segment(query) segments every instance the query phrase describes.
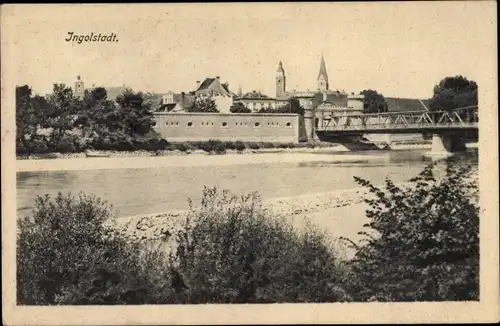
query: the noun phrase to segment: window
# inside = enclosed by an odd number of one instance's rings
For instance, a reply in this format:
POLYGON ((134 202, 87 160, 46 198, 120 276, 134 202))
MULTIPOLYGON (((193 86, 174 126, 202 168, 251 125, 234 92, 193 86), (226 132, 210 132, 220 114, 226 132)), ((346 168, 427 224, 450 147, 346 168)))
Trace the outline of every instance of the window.
POLYGON ((179 124, 179 122, 176 122, 175 125, 178 126, 179 124))
POLYGON ((201 122, 201 126, 204 126, 204 122, 201 122))
POLYGON ((292 126, 291 122, 287 122, 286 125, 286 127, 290 128, 292 126))
POLYGON ((259 128, 260 127, 260 123, 259 122, 255 122, 254 126, 255 128, 259 128))
POLYGON ((164 124, 168 127, 169 126, 169 122, 168 121, 164 124))
POLYGON ((192 122, 188 122, 187 125, 187 127, 193 127, 193 123, 192 122))
POLYGON ((228 126, 227 122, 222 122, 222 128, 227 128, 228 126))

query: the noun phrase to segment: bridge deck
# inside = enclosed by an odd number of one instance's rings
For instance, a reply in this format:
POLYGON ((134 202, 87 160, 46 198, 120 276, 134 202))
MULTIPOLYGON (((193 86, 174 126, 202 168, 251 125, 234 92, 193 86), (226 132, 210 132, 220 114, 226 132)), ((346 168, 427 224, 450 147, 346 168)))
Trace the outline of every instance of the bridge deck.
POLYGON ((478 128, 478 114, 477 106, 472 107, 460 108, 450 111, 430 111, 396 112, 372 114, 358 114, 339 116, 326 116, 321 121, 317 121, 316 131, 321 134, 338 135, 344 134, 375 133, 419 133, 432 132, 436 133, 445 132, 477 132, 478 128))

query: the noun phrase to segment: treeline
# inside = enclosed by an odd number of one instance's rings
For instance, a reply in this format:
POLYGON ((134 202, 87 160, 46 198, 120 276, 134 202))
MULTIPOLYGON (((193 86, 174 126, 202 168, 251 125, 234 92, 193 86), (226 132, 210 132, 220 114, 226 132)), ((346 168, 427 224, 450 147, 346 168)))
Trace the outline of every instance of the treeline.
POLYGON ((161 146, 162 140, 153 132, 152 128, 155 124, 150 107, 146 102, 143 94, 128 89, 114 101, 107 98, 107 94, 105 88, 97 88, 85 92, 83 100, 75 97, 71 88, 63 84, 55 84, 52 93, 46 96, 34 95, 31 88, 27 85, 16 87, 16 151, 18 155, 53 152, 79 152, 90 148, 107 150, 108 149, 149 149, 161 146))
POLYGON ((338 249, 328 236, 312 226, 299 230, 284 219, 263 212, 259 197, 253 193, 239 197, 213 189, 204 189, 200 207, 192 209, 185 227, 171 235, 179 246, 171 253, 154 249, 145 250, 144 245, 129 242, 109 224, 112 214, 111 206, 94 197, 82 195, 76 198, 59 194, 56 198, 38 197, 32 215, 18 220, 17 257, 17 302, 21 305, 231 303, 406 301, 446 301, 479 300, 479 209, 477 203, 477 185, 469 169, 448 164, 444 179, 434 178, 433 166, 429 166, 406 187, 398 187, 388 179, 384 188, 378 188, 367 180, 355 179, 371 193, 365 200, 370 206, 366 213, 369 221, 361 233, 363 241, 356 243, 348 239, 342 239, 356 248, 356 254, 353 260, 342 259, 338 249))

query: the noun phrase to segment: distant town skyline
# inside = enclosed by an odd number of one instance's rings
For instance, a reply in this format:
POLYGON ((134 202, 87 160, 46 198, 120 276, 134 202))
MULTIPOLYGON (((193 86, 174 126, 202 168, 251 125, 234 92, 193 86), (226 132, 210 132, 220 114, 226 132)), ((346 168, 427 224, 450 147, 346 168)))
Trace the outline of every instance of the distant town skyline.
POLYGON ((433 86, 446 76, 462 75, 475 80, 480 72, 477 67, 483 53, 494 50, 494 41, 482 36, 482 29, 492 22, 476 18, 488 8, 472 2, 442 2, 422 3, 402 3, 258 4, 203 4, 123 5, 118 16, 110 16, 105 5, 89 6, 18 6, 14 12, 16 18, 9 27, 9 41, 15 44, 16 65, 15 84, 29 84, 37 94, 51 92, 53 83, 64 83, 72 87, 79 74, 87 86, 128 86, 135 90, 160 93, 190 91, 195 89, 197 80, 219 76, 222 82, 228 82, 231 90, 237 92, 239 85, 245 93, 255 90, 274 97, 276 71, 281 60, 286 73, 288 90, 315 90, 321 57, 325 59, 331 89, 358 92, 364 89, 374 89, 388 97, 431 98, 433 86), (116 35, 117 42, 65 42, 69 32, 79 35, 87 35, 99 33, 116 35), (51 20, 36 19, 50 16, 42 13, 56 9, 58 14, 51 20))

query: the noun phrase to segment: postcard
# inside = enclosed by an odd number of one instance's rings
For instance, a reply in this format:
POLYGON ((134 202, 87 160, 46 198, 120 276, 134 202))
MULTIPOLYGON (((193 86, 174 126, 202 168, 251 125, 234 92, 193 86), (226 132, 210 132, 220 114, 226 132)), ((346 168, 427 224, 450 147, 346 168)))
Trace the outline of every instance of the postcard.
POLYGON ((87 4, 5 5, 1 6, 2 222, 2 307, 5 325, 72 325, 257 324, 493 322, 499 320, 498 105, 496 2, 490 1, 426 2, 238 3, 87 4))

